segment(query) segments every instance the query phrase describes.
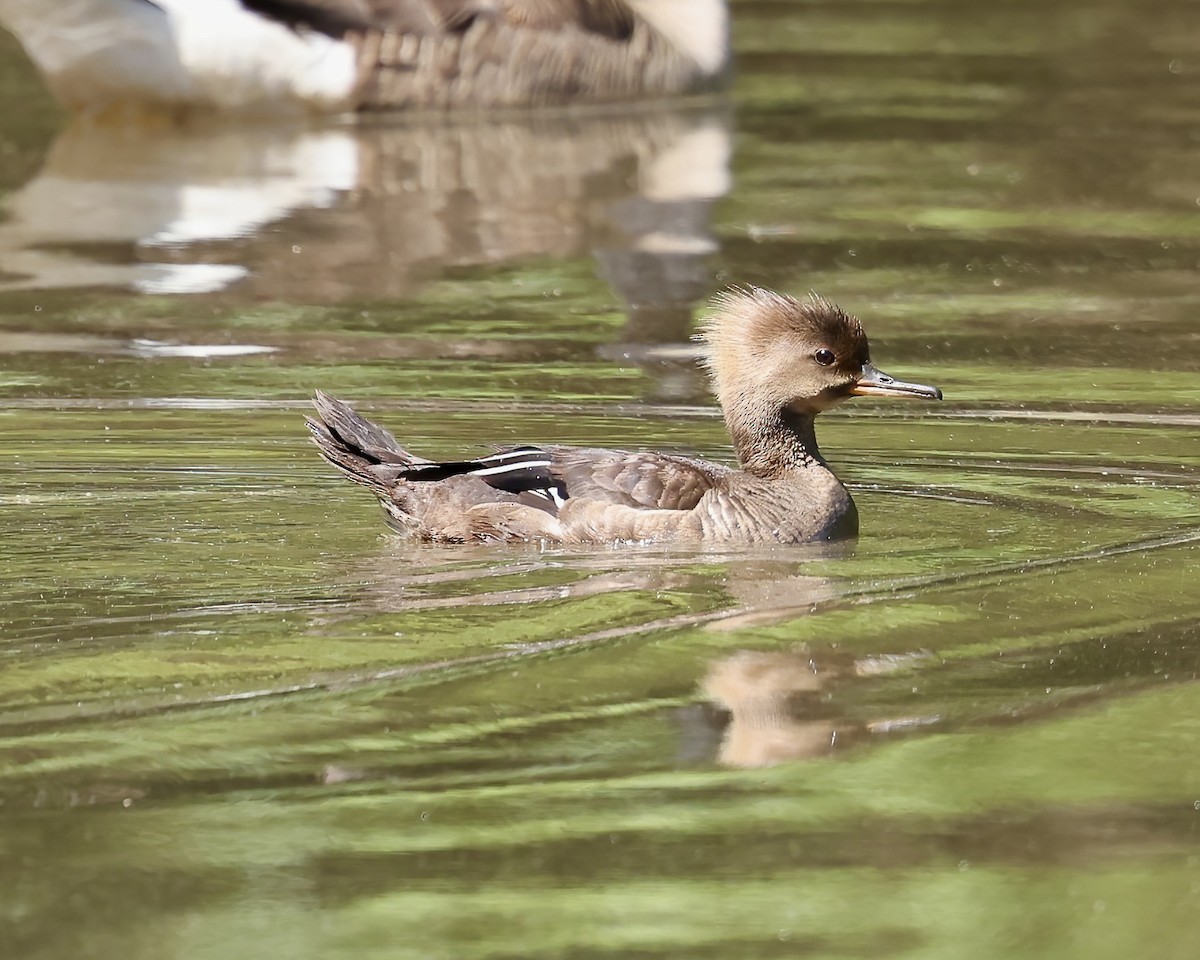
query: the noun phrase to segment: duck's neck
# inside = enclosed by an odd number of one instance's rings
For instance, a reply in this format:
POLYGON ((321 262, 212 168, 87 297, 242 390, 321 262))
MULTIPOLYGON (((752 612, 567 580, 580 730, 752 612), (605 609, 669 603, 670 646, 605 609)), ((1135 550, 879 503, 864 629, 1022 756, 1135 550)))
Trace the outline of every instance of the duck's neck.
POLYGON ((731 411, 726 413, 726 420, 739 462, 744 470, 755 475, 771 479, 806 470, 827 468, 818 448, 814 428, 814 414, 784 408, 768 412, 742 413, 731 411))

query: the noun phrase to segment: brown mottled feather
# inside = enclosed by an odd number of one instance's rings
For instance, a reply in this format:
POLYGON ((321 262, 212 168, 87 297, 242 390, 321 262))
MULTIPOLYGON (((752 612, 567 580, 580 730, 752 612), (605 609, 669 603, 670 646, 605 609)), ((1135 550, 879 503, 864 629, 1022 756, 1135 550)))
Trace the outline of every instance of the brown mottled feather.
POLYGON ((731 472, 729 467, 686 457, 657 453, 633 453, 617 450, 547 446, 547 450, 553 456, 553 471, 564 480, 572 497, 653 509, 686 510, 694 508, 704 494, 715 487, 719 479, 731 472))
POLYGON ((531 29, 505 19, 477 17, 459 32, 426 34, 388 32, 364 34, 355 39, 359 47, 359 88, 356 102, 360 110, 417 108, 504 107, 662 96, 697 90, 720 82, 719 78, 705 77, 697 66, 645 24, 637 23, 626 38, 618 40, 589 28, 587 23, 569 22, 556 29, 531 29))

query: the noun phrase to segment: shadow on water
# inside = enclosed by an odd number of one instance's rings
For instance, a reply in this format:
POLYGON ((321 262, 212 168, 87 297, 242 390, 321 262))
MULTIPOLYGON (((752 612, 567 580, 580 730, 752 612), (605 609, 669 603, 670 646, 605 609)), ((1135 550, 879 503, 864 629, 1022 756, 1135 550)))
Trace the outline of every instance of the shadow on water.
POLYGON ((0 926, 13 956, 636 957, 1191 957, 1196 942, 1200 609, 1192 583, 1200 541, 1196 266, 1200 261, 1197 20, 1183 2, 734 4, 739 74, 731 103, 482 119, 414 118, 309 128, 61 129, 11 45, 0 56, 0 883, 0 926), (544 440, 729 455, 688 337, 698 302, 733 280, 823 292, 862 316, 881 367, 942 386, 948 401, 927 410, 860 402, 821 419, 821 447, 857 498, 864 531, 857 544, 772 551, 414 547, 388 537, 370 500, 327 473, 305 440, 300 421, 314 386, 347 396, 430 456, 544 440))

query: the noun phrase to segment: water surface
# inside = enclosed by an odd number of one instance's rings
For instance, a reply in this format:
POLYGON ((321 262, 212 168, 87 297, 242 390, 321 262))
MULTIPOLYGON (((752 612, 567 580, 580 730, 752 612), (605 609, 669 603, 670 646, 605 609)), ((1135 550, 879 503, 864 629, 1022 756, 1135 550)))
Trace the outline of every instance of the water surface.
POLYGON ((0 44, 0 925, 11 957, 768 957, 1191 958, 1200 934, 1200 818, 1197 555, 1200 542, 1200 295, 1200 31, 1188 3, 853 3, 734 2, 739 74, 730 102, 475 119, 415 118, 313 128, 96 129, 65 125, 10 42, 0 44), (864 531, 856 545, 746 551, 647 548, 421 547, 390 539, 371 500, 329 472, 306 441, 300 418, 315 386, 353 400, 427 455, 544 439, 729 455, 688 335, 701 300, 731 280, 826 294, 863 317, 881 368, 944 388, 941 406, 860 400, 822 419, 822 448, 854 490, 864 531))

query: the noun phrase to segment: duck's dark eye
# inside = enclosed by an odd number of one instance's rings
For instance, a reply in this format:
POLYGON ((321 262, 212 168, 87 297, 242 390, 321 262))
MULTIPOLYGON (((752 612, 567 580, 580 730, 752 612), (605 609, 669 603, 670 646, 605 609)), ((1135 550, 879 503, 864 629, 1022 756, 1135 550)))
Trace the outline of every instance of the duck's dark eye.
POLYGON ((828 366, 834 363, 836 358, 834 352, 826 348, 823 348, 816 351, 814 355, 816 362, 824 366, 828 366))

